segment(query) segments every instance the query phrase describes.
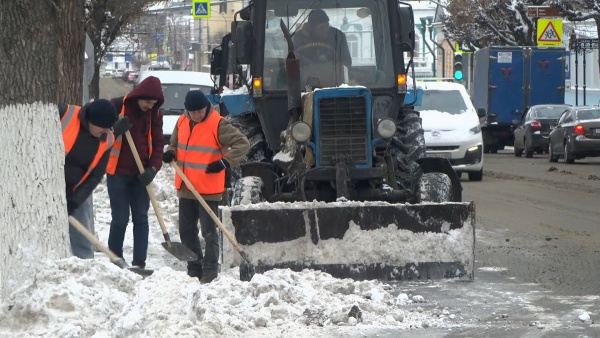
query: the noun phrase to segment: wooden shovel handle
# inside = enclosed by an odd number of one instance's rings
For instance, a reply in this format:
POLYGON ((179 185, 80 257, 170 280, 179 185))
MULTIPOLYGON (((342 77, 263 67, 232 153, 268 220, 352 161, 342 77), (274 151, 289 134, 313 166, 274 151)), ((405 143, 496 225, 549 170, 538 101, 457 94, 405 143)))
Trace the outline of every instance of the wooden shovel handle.
POLYGON ((189 189, 194 195, 215 222, 231 243, 238 252, 243 252, 239 244, 229 231, 225 227, 219 219, 211 209, 202 197, 197 191, 179 167, 173 160, 170 165, 173 167, 189 189))
MULTIPOLYGON (((153 189, 150 183, 146 188, 151 202, 154 210, 159 222, 163 235, 166 241, 168 246, 171 247, 172 245, 169 234, 166 229, 162 215, 157 203, 153 189)), ((126 138, 132 151, 134 158, 140 172, 141 173, 145 172, 145 168, 144 168, 129 130, 125 132, 126 138)))
POLYGON ((71 225, 85 237, 95 246, 108 256, 112 263, 120 259, 117 255, 112 252, 109 248, 105 246, 88 230, 80 223, 77 219, 70 215, 68 218, 71 225))

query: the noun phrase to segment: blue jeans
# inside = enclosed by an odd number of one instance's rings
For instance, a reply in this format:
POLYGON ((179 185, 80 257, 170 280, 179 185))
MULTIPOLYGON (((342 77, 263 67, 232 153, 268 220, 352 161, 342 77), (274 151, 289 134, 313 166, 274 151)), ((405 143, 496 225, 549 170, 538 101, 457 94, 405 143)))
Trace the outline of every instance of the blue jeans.
MULTIPOLYGON (((69 233, 71 246, 71 250, 73 255, 82 259, 90 259, 94 258, 94 251, 92 243, 83 235, 69 223, 69 233)), ((91 196, 83 202, 78 208, 73 211, 72 216, 76 219, 88 230, 94 235, 93 216, 93 195, 89 195, 91 196)))
POLYGON ((129 219, 131 208, 131 213, 133 225, 133 258, 132 265, 136 265, 144 267, 147 256, 149 228, 148 222, 149 198, 146 188, 136 176, 120 175, 107 175, 107 185, 110 202, 112 220, 110 225, 110 229, 108 243, 109 248, 119 257, 123 257, 123 244, 129 219))

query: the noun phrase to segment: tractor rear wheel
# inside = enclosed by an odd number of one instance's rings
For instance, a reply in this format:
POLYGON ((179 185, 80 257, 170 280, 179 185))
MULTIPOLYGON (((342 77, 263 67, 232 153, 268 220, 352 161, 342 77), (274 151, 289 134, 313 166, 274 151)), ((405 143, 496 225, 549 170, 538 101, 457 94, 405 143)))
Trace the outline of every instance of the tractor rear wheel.
POLYGON ((255 114, 245 114, 233 116, 229 115, 225 117, 231 124, 242 132, 248 139, 250 144, 250 148, 244 159, 239 163, 241 164, 230 169, 230 186, 233 187, 236 181, 242 177, 241 166, 239 165, 251 162, 263 162, 267 157, 267 145, 265 137, 262 130, 258 116, 255 114))

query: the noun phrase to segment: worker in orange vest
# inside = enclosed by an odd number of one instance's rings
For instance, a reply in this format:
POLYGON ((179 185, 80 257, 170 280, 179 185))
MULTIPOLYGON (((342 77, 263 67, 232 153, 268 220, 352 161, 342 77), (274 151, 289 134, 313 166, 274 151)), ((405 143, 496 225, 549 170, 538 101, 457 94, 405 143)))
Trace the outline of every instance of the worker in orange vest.
MULTIPOLYGON (((117 122, 117 114, 115 106, 107 100, 101 99, 87 104, 82 107, 74 105, 57 104, 61 123, 62 135, 65 151, 65 173, 67 208, 68 214, 73 216, 78 220, 89 230, 93 232, 92 202, 91 195, 104 176, 110 150, 114 142, 113 128, 116 135, 124 133, 129 127, 128 119, 117 122)), ((72 254, 83 259, 89 259, 95 257, 91 242, 69 224, 69 231, 72 254)))
MULTIPOLYGON (((184 104, 186 110, 179 118, 172 133, 169 145, 163 156, 163 162, 168 163, 176 160, 184 174, 190 181, 195 189, 200 193, 213 212, 217 215, 219 202, 221 201, 225 186, 225 169, 237 165, 244 157, 249 149, 249 142, 245 135, 220 116, 218 112, 211 109, 211 105, 205 95, 200 90, 192 90, 187 93, 184 104)), ((218 260, 219 248, 219 239, 215 223, 208 213, 182 181, 178 174, 175 174, 175 186, 179 200, 179 230, 182 243, 198 255, 198 260, 188 262, 187 268, 189 276, 198 278, 202 283, 208 283, 217 277, 219 268, 218 260), (198 220, 200 224, 200 229, 205 242, 205 254, 201 249, 199 237, 198 220)))

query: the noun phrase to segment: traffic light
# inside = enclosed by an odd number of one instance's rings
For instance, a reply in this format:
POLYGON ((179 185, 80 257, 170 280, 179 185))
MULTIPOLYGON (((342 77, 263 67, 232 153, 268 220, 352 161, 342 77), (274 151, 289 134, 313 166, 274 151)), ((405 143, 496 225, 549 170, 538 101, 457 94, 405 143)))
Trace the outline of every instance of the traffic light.
POLYGON ((455 80, 459 80, 459 81, 463 79, 463 57, 462 53, 456 53, 454 54, 453 65, 454 65, 453 70, 453 76, 455 80))

